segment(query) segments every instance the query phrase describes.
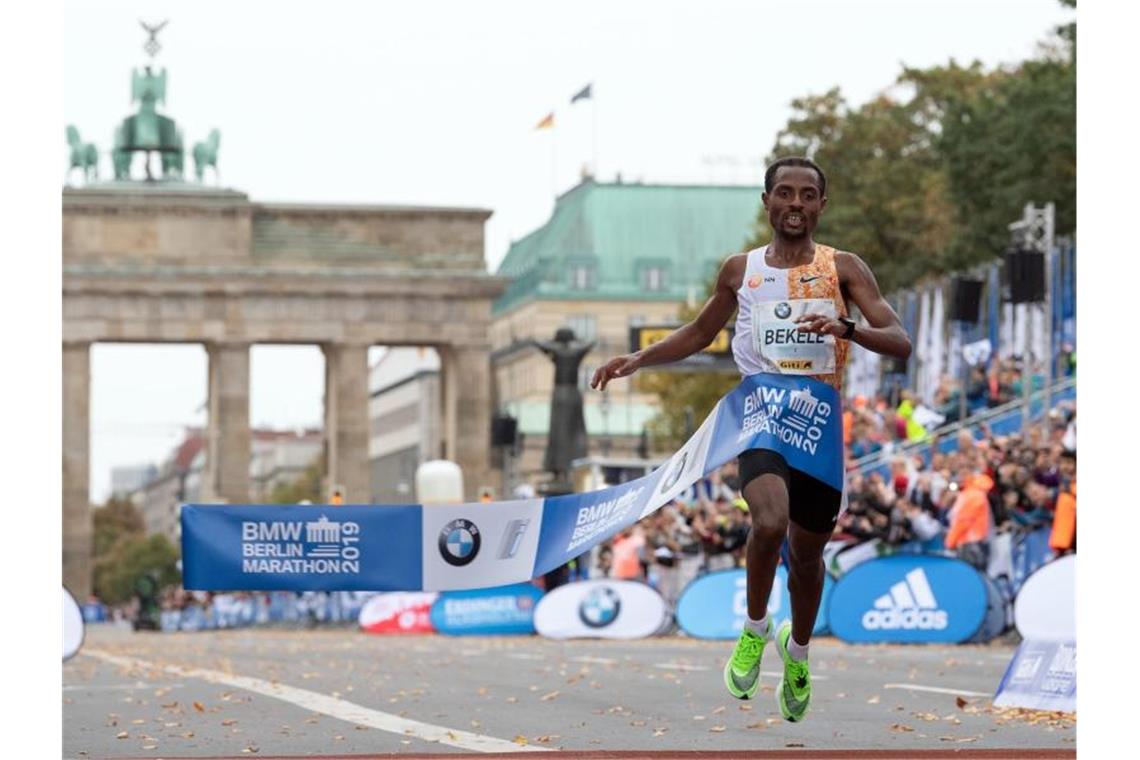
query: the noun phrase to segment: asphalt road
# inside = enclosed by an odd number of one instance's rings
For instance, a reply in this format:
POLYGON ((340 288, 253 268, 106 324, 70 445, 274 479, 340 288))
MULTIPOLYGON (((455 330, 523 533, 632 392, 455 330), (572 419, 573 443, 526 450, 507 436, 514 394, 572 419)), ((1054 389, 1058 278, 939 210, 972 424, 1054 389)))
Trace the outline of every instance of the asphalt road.
POLYGON ((674 636, 637 641, 551 641, 536 637, 375 636, 352 630, 245 630, 167 634, 135 634, 120 628, 91 626, 80 654, 63 666, 64 758, 146 758, 403 753, 521 752, 551 750, 748 750, 793 748, 960 749, 1034 748, 1075 749, 1075 719, 1028 717, 994 709, 989 701, 1013 652, 1012 646, 851 646, 826 637, 812 640, 813 705, 805 723, 783 722, 773 697, 779 659, 771 646, 764 652, 762 689, 754 700, 742 703, 727 695, 720 673, 733 642, 705 642, 674 636))

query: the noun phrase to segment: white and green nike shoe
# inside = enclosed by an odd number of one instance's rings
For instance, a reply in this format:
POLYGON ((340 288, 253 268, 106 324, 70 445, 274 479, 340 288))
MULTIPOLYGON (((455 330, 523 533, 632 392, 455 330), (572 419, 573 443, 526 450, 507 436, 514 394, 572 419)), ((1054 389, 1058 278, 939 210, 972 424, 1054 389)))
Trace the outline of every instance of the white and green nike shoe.
MULTIPOLYGON (((758 635, 746 626, 742 631, 730 659, 726 664, 724 670, 725 683, 730 694, 739 699, 750 699, 758 689, 760 678, 760 662, 762 653, 768 637, 758 635)), ((768 623, 768 634, 772 623, 768 623)))
POLYGON ((792 631, 791 621, 785 621, 776 634, 776 646, 784 664, 784 674, 779 683, 776 692, 778 706, 783 717, 788 721, 797 722, 803 719, 809 707, 811 695, 811 687, 810 674, 807 660, 795 660, 788 654, 787 647, 792 631))

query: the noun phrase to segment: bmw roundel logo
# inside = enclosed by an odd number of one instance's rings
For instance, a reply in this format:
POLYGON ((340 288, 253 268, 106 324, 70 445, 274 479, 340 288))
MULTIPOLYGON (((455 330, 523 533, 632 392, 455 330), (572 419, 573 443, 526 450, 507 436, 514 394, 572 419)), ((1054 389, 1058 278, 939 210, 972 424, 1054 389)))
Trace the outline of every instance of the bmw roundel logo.
POLYGON ((579 617, 584 624, 591 628, 603 628, 614 622, 620 613, 621 603, 619 594, 610 587, 602 586, 590 591, 579 607, 579 617))
POLYGON ((774 311, 776 317, 780 319, 787 319, 791 314, 791 308, 789 304, 785 302, 780 302, 775 306, 774 311))
POLYGON ((664 480, 659 493, 664 493, 674 486, 679 479, 685 468, 687 462, 689 451, 683 451, 674 469, 667 476, 664 480))
POLYGON ((449 564, 455 566, 465 566, 474 560, 479 551, 481 543, 481 536, 478 527, 472 522, 462 518, 458 518, 447 523, 442 529, 438 538, 438 545, 442 558, 449 564))

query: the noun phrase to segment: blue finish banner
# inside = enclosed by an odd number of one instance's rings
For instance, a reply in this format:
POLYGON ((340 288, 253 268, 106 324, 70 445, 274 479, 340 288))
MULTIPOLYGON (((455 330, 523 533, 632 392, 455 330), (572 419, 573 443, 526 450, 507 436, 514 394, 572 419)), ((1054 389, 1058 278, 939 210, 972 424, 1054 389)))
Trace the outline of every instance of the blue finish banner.
POLYGON ((1073 641, 1042 641, 1026 639, 1020 644, 998 687, 993 701, 994 707, 1017 707, 1029 709, 1076 712, 1076 647, 1073 641))
POLYGON ((535 632, 534 619, 535 608, 544 591, 528 583, 493 588, 443 592, 432 606, 430 616, 433 627, 440 633, 452 635, 483 635, 530 634, 535 632))
POLYGON ((451 505, 378 506, 184 505, 181 514, 184 587, 199 590, 368 591, 417 590, 436 591, 491 587, 526 581, 545 573, 582 554, 676 498, 697 481, 746 450, 760 448, 780 452, 790 465, 840 490, 843 486, 843 449, 840 399, 834 388, 809 377, 760 374, 747 377, 720 401, 684 446, 650 474, 636 480, 594 492, 537 499, 451 505))
POLYGON ((987 612, 987 590, 979 572, 966 563, 952 558, 914 555, 897 555, 872 560, 858 565, 839 578, 831 595, 828 612, 828 620, 832 634, 845 641, 853 643, 910 643, 924 642, 959 643, 971 638, 979 629, 987 612))

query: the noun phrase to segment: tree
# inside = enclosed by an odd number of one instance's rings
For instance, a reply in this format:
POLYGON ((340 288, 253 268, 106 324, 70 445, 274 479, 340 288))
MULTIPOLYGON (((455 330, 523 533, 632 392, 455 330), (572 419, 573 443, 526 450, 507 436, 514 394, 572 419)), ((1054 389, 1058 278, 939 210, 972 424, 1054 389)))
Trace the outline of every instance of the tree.
POLYGON ((104 554, 96 558, 94 569, 94 588, 100 599, 108 604, 116 604, 129 600, 134 594, 135 583, 142 576, 152 574, 157 578, 159 589, 182 582, 177 566, 179 551, 164 534, 145 535, 131 534, 121 538, 104 554))
POLYGON ((323 503, 321 484, 322 478, 322 459, 318 456, 299 476, 289 483, 279 484, 271 491, 269 499, 270 503, 283 504, 296 504, 305 500, 315 503, 323 503))
POLYGON ((145 523, 140 513, 129 500, 112 497, 101 507, 94 510, 92 515, 93 529, 93 540, 92 551, 95 561, 107 554, 120 539, 135 536, 142 536, 145 532, 145 523))

